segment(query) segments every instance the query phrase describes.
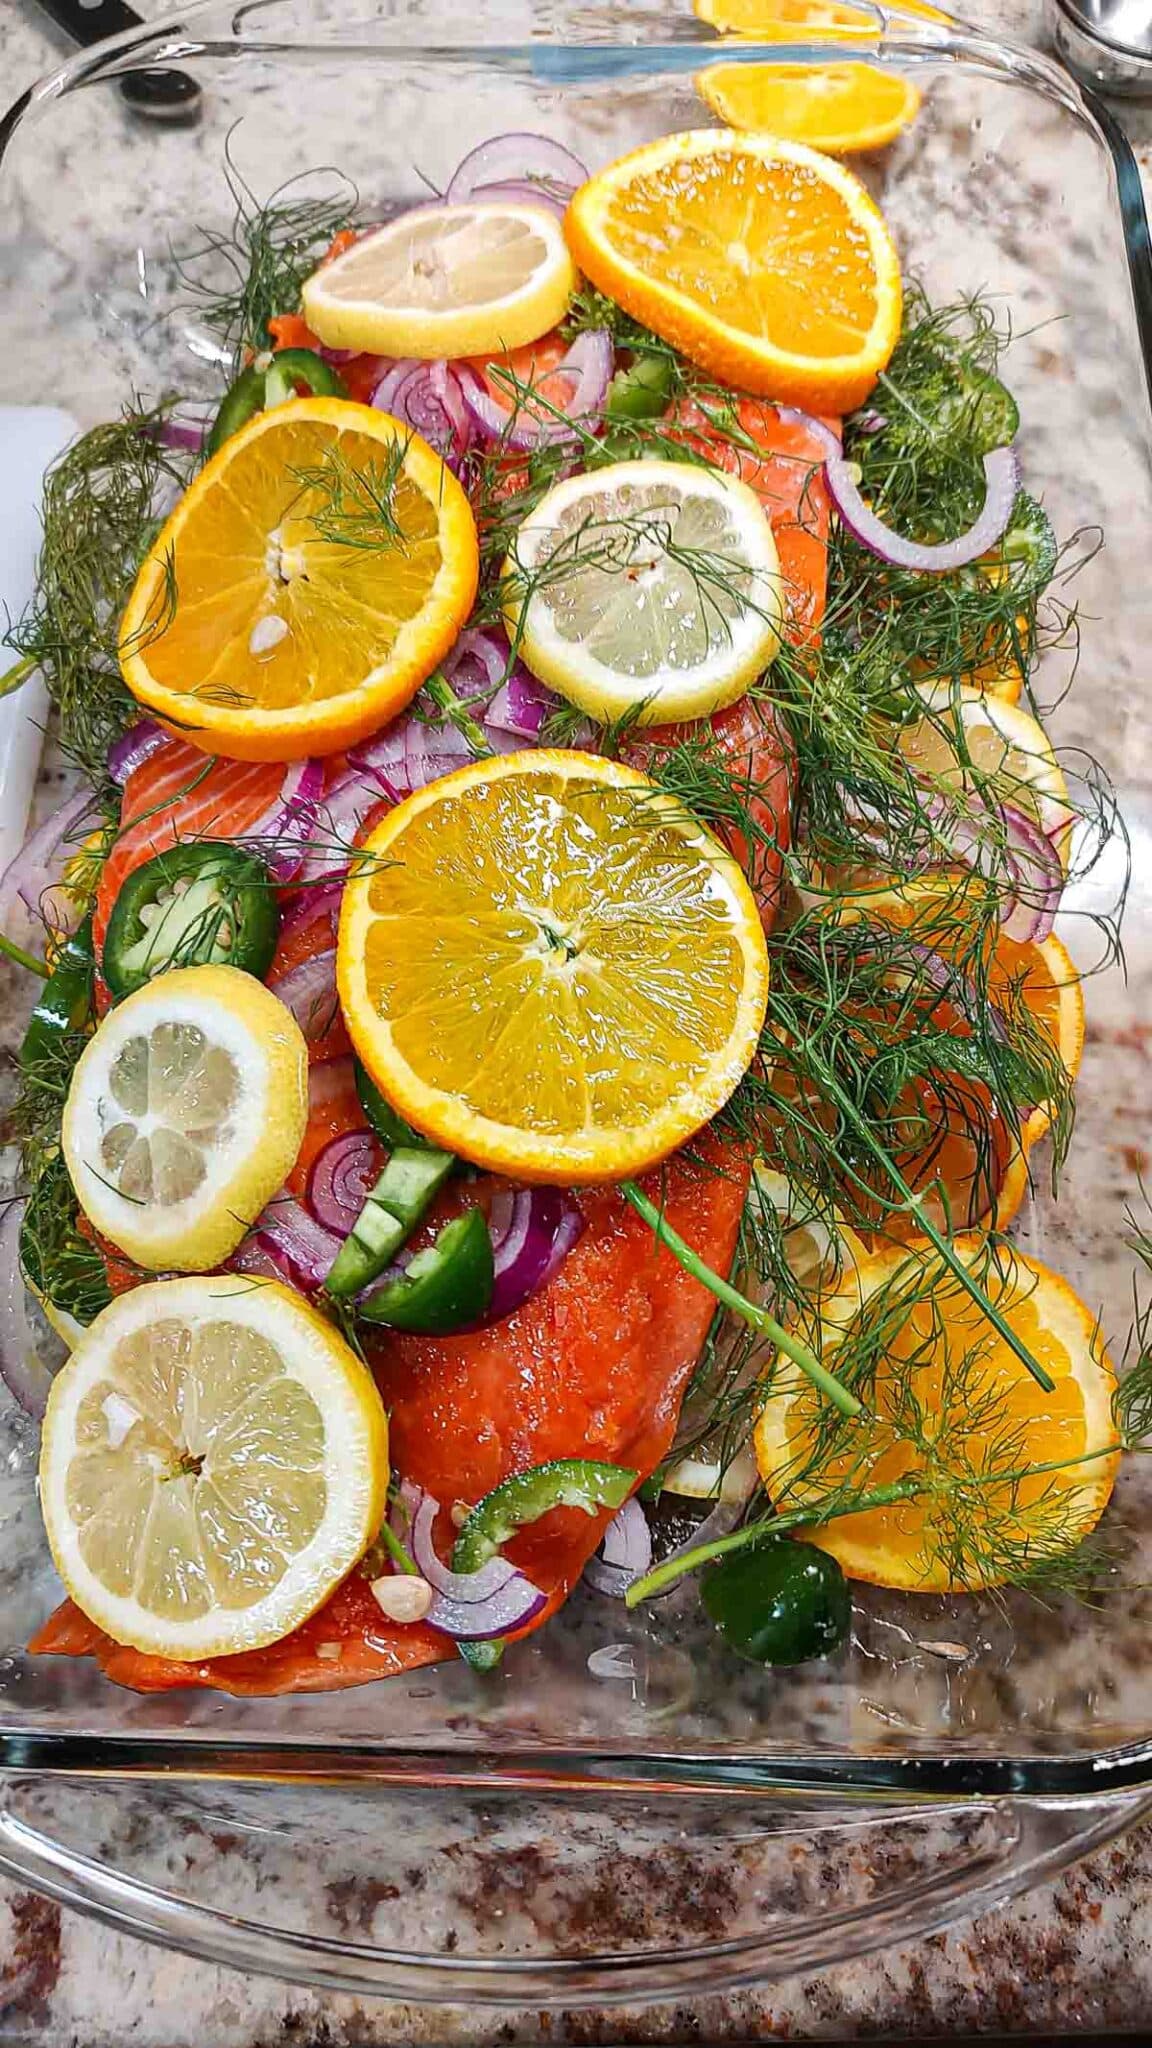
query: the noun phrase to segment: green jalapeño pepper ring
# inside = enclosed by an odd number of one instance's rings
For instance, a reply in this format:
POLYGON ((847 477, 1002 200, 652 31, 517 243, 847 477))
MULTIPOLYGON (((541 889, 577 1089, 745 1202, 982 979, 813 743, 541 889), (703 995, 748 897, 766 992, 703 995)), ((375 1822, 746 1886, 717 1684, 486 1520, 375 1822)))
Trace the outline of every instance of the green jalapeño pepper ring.
POLYGON ((278 938, 279 916, 274 883, 263 863, 251 853, 224 841, 200 841, 169 848, 141 865, 127 877, 116 898, 105 935, 101 963, 104 978, 115 997, 124 997, 170 967, 228 963, 262 979, 271 964, 278 938))
POLYGON ((205 458, 213 457, 230 437, 258 413, 297 396, 297 387, 303 385, 310 396, 348 397, 346 386, 334 369, 315 351, 292 347, 273 354, 262 353, 229 386, 205 443, 205 458))

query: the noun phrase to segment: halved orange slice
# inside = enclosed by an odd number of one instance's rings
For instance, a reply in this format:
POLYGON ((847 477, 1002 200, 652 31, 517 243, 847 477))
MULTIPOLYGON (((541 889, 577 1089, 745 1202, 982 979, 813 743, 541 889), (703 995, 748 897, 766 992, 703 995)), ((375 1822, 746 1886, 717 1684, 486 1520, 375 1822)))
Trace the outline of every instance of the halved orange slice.
POLYGON ((863 402, 893 352, 900 328, 902 300, 899 260, 884 220, 861 183, 837 161, 796 142, 711 129, 667 136, 619 160, 578 188, 565 219, 575 261, 592 283, 722 382, 824 414, 844 414, 863 402))
POLYGON ((860 62, 818 64, 716 64, 699 73, 696 83, 701 96, 717 116, 738 130, 765 133, 803 143, 834 155, 875 150, 888 145, 914 119, 922 100, 916 86, 896 72, 860 62))
POLYGON ((453 474, 422 438, 384 413, 342 400, 310 397, 260 413, 228 440, 181 498, 139 571, 120 629, 120 656, 125 681, 134 695, 189 742, 209 752, 243 760, 277 760, 340 751, 375 730, 405 705, 455 641, 471 610, 479 571, 476 529, 468 500, 453 474))
POLYGON ((804 1376, 782 1359, 773 1375, 754 1436, 759 1472, 777 1508, 790 1510, 826 1501, 844 1487, 870 1489, 915 1479, 923 1488, 915 1497, 843 1516, 803 1533, 838 1558, 849 1577, 912 1591, 978 1590, 1022 1575, 1061 1556, 1093 1529, 1111 1495, 1119 1456, 1111 1409, 1116 1377, 1093 1313, 1058 1274, 1011 1248, 968 1237, 955 1247, 1006 1322, 1055 1381, 1053 1392, 1044 1392, 966 1289, 927 1243, 887 1249, 852 1274, 844 1292, 821 1303, 824 1361, 842 1373, 849 1357, 863 1358, 865 1331, 873 1365, 855 1384, 866 1414, 847 1421, 833 1415, 804 1376))

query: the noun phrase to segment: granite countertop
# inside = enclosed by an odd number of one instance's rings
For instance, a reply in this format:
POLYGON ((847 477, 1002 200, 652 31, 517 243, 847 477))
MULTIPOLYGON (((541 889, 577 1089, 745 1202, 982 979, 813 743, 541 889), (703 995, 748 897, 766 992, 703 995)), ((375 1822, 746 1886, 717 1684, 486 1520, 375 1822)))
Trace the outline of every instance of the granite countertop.
MULTIPOLYGON (((0 2042, 39 2048, 192 2048, 363 2048, 392 2043, 686 2042, 698 2040, 947 2038, 1004 2033, 1037 2038, 1110 2030, 1152 2033, 1152 1824, 1138 1827, 1015 1904, 927 1939, 821 1972, 738 1994, 619 2009, 554 2012, 411 2007, 299 1989, 147 1947, 0 1879, 0 2042)), ((237 1909, 257 1822, 198 1821, 176 1797, 168 1822, 150 1815, 146 1841, 130 1794, 100 1840, 111 1855, 141 1855, 149 1874, 162 1881, 195 1868, 198 1895, 237 1909)), ((434 1902, 432 1880, 424 1893, 428 1916, 472 1913, 472 1926, 523 1901, 524 1847, 504 1846, 499 1830, 479 1815, 488 1846, 460 1843, 452 1882, 434 1902)), ((64 46, 39 15, 10 0, 0 12, 0 77, 8 100, 55 61, 64 46)), ((373 1918, 397 1899, 397 1887, 370 1883, 357 1889, 323 1885, 330 1932, 397 1940, 394 1924, 373 1918)), ((968 17, 1030 41, 1044 41, 1044 16, 1036 0, 975 0, 968 17)), ((0 362, 0 400, 51 400, 54 352, 45 349, 42 370, 26 359, 0 362)), ((1152 159, 1152 110, 1123 110, 1147 180, 1152 159)), ((720 1933, 697 1876, 685 1925, 720 1933)), ((56 1813, 83 1817, 95 1793, 56 1791, 56 1813)), ((668 1884, 667 1856, 638 1875, 650 1889, 668 1884)), ((618 1908, 624 1875, 611 1872, 612 1904, 618 1908)), ((425 1890, 425 1875, 407 1870, 408 1890, 425 1890)), ((414 1906, 411 1898, 397 1902, 397 1918, 414 1906)))

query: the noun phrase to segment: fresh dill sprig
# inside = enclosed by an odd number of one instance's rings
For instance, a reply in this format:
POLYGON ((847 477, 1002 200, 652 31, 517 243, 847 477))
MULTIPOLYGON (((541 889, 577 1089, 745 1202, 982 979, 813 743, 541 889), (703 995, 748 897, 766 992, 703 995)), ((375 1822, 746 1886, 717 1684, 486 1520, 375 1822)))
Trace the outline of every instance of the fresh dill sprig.
POLYGON ((20 1252, 22 1267, 30 1282, 46 1300, 87 1326, 112 1299, 103 1257, 93 1240, 82 1235, 78 1227, 79 1207, 61 1154, 56 1150, 45 1160, 28 1198, 21 1231, 20 1252))
POLYGON ((293 507, 292 518, 307 522, 319 538, 333 547, 371 552, 408 552, 406 530, 396 510, 396 495, 402 487, 410 437, 394 441, 383 454, 357 467, 336 444, 326 449, 320 463, 291 469, 302 495, 293 507))
POLYGON ((169 405, 145 410, 126 409, 120 420, 94 428, 69 447, 49 472, 44 485, 43 530, 35 595, 22 618, 9 627, 4 642, 18 652, 24 672, 40 668, 59 716, 61 745, 98 791, 106 787, 107 748, 140 714, 122 681, 118 649, 119 620, 139 568, 162 522, 164 492, 184 488, 189 459, 165 447, 160 436, 169 405))
POLYGON ((334 236, 352 222, 358 203, 357 189, 343 173, 329 166, 308 170, 286 181, 264 201, 259 201, 235 165, 230 138, 225 145, 225 178, 235 207, 227 230, 199 228, 197 242, 172 254, 180 279, 206 326, 219 338, 229 375, 239 369, 245 351, 256 353, 268 348, 270 319, 299 310, 302 286, 316 268, 334 236))

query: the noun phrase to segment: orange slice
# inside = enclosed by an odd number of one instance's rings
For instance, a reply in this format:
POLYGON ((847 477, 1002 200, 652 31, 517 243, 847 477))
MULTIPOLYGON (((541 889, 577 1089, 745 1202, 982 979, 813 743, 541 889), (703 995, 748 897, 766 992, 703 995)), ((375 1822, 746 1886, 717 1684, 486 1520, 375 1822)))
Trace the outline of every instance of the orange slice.
POLYGON ((917 1498, 844 1516, 804 1531, 855 1579, 915 1591, 975 1590, 1004 1582, 1062 1554, 1092 1530, 1110 1497, 1119 1458, 1111 1407, 1116 1378, 1094 1315, 1057 1273, 1007 1247, 963 1237, 955 1247, 1009 1326, 1056 1382, 1052 1393, 1043 1391, 959 1280, 927 1244, 888 1249, 852 1274, 842 1294, 822 1303, 823 1358, 845 1377, 848 1359, 863 1360, 867 1333, 875 1366, 856 1375, 855 1388, 865 1403, 864 1417, 842 1421, 787 1361, 778 1363, 754 1434, 760 1477, 778 1509, 792 1509, 825 1500, 843 1486, 872 1489, 915 1475, 927 1486, 917 1498))
POLYGON ((479 569, 475 523, 464 491, 436 453, 416 434, 382 412, 341 400, 311 397, 258 414, 224 444, 179 501, 140 570, 121 625, 120 652, 124 680, 137 699, 204 751, 243 760, 279 760, 340 751, 374 731, 404 706, 455 641, 472 607, 479 569))
MULTIPOLYGON (((818 39, 851 41, 879 39, 881 32, 880 12, 844 4, 844 0, 694 0, 694 11, 700 20, 720 31, 771 43, 803 42, 818 39)), ((892 10, 897 28, 901 13, 947 23, 952 17, 921 0, 900 0, 900 5, 892 10)))
POLYGON ((697 76, 697 89, 715 114, 737 130, 768 133, 834 154, 875 150, 888 144, 917 116, 921 95, 909 80, 892 71, 864 63, 845 62, 829 64, 726 64, 712 66, 697 76))
MULTIPOLYGON (((1017 1137, 991 1119, 987 1093, 972 1082, 951 1082, 947 1096, 949 1136, 936 1136, 928 1154, 930 1176, 952 1190, 952 1215, 962 1215, 964 1200, 987 1182, 991 1166, 979 1164, 978 1135, 985 1148, 998 1133, 997 1197, 983 1215, 971 1217, 970 1228, 1006 1230, 1017 1214, 1030 1188, 1030 1154, 1052 1125, 1054 1103, 1033 1105, 1017 1137), (970 1124, 963 1115, 966 1106, 972 1110, 970 1124)), ((1041 942, 1016 942, 997 933, 989 938, 986 969, 989 1000, 998 1007, 1009 1036, 1018 1040, 1021 1011, 1026 1011, 1059 1058, 1070 1082, 1079 1073, 1085 1038, 1085 1017, 1081 978, 1063 943, 1053 935, 1041 942)), ((913 941, 946 958, 961 957, 969 941, 956 915, 956 900, 914 884, 842 897, 836 905, 836 916, 892 925, 906 932, 913 941)), ((906 1162, 905 1176, 913 1186, 922 1185, 912 1162, 906 1162)), ((892 1235, 891 1218, 884 1227, 892 1235)))
POLYGON ((428 786, 393 809, 366 842, 363 865, 345 888, 338 944, 339 996, 356 1051, 389 1101, 438 1144, 494 1171, 561 1184, 620 1179, 660 1160, 714 1116, 738 1084, 756 1049, 767 1002, 768 962, 757 904, 737 864, 692 816, 633 767, 573 751, 541 750, 479 760, 428 786))
POLYGON ((565 219, 574 259, 594 285, 724 383, 825 414, 845 413, 862 403, 892 354, 900 329, 902 297, 898 256, 881 215, 859 181, 837 161, 795 142, 704 129, 664 138, 626 156, 578 188, 565 219))

